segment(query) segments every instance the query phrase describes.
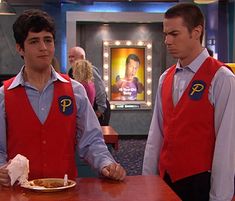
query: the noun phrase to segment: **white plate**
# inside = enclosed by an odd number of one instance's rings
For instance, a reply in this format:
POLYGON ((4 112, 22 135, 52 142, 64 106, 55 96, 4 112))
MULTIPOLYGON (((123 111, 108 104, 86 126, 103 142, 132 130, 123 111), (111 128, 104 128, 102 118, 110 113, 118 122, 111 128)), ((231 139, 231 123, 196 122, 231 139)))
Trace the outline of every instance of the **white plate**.
POLYGON ((60 191, 62 190, 71 188, 75 186, 76 184, 76 182, 72 180, 68 180, 68 185, 64 186, 63 187, 64 181, 64 179, 58 178, 46 178, 42 179, 37 179, 29 181, 30 182, 26 185, 22 185, 22 187, 27 189, 44 192, 51 192, 60 191), (59 185, 59 187, 53 187, 53 184, 57 186, 59 185))

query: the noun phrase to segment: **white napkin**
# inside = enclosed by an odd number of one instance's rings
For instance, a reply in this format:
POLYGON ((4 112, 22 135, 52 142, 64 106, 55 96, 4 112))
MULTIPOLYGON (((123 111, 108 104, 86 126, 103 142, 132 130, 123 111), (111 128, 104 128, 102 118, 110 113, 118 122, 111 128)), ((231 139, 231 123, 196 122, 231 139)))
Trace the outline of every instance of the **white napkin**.
POLYGON ((28 182, 29 165, 29 161, 25 156, 18 154, 11 160, 11 161, 9 165, 7 167, 9 176, 11 180, 11 185, 12 185, 18 180, 21 185, 28 182))

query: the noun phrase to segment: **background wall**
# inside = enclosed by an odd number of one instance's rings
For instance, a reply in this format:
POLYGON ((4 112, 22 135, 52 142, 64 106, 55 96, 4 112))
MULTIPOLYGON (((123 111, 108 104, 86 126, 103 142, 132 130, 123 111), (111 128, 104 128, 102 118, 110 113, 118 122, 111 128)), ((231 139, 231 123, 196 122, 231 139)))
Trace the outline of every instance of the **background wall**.
MULTIPOLYGON (((152 83, 153 95, 153 102, 154 104, 156 90, 159 76, 166 68, 174 62, 169 55, 167 55, 166 49, 164 43, 164 37, 162 33, 162 23, 99 23, 91 22, 81 23, 77 22, 77 45, 82 46, 85 50, 87 54, 87 59, 100 69, 102 75, 103 72, 102 65, 103 57, 103 50, 102 41, 105 40, 148 40, 152 41, 152 47, 153 55, 152 60, 152 75, 153 79, 152 83)), ((121 134, 126 135, 133 135, 147 134, 152 115, 152 110, 132 111, 124 110, 126 111, 115 111, 113 110, 111 114, 111 120, 110 124, 121 134)))
POLYGON ((60 59, 61 55, 60 56, 61 42, 61 33, 64 32, 64 28, 61 27, 61 21, 64 21, 61 19, 60 5, 56 4, 54 5, 48 4, 50 5, 44 4, 46 5, 31 5, 21 6, 23 5, 13 6, 16 11, 16 15, 10 16, 8 16, 0 15, 0 80, 2 75, 9 75, 7 74, 13 75, 18 73, 21 68, 23 64, 23 60, 22 59, 16 51, 15 46, 15 42, 12 29, 13 24, 18 16, 24 11, 24 10, 33 8, 46 10, 55 19, 56 26, 57 30, 56 37, 56 53, 55 51, 56 56, 60 59))
MULTIPOLYGON (((66 30, 66 11, 80 11, 99 12, 102 14, 105 12, 119 12, 121 17, 122 11, 129 12, 139 12, 138 15, 148 12, 152 13, 163 12, 173 4, 133 4, 129 3, 123 4, 114 4, 110 5, 106 3, 97 5, 85 5, 75 4, 71 5, 55 4, 50 4, 26 6, 13 5, 18 15, 14 16, 0 16, 0 78, 4 75, 18 73, 23 63, 23 61, 15 51, 15 43, 12 31, 12 24, 20 13, 24 10, 30 8, 42 8, 51 14, 55 19, 57 29, 56 40, 56 56, 62 64, 61 69, 65 72, 67 61, 67 52, 66 45, 67 41, 66 30)), ((122 40, 135 40, 139 39, 146 40, 152 40, 153 44, 153 65, 152 78, 153 76, 152 87, 153 92, 152 101, 154 107, 155 94, 159 77, 166 67, 170 66, 175 61, 167 53, 163 42, 162 27, 162 23, 118 23, 106 22, 105 26, 103 22, 95 23, 94 21, 88 22, 78 22, 76 28, 76 45, 81 45, 86 50, 88 59, 102 72, 102 40, 113 40, 117 39, 122 40)), ((205 6, 202 7, 208 23, 214 22, 215 27, 207 27, 207 33, 206 37, 215 36, 216 41, 221 41, 215 45, 222 46, 226 47, 226 55, 222 54, 224 59, 227 59, 229 54, 229 61, 222 60, 226 62, 235 62, 234 47, 234 1, 228 4, 205 6), (220 8, 224 17, 219 17, 220 8), (222 43, 226 37, 226 44, 222 43), (212 11, 213 15, 208 15, 212 11), (222 30, 218 34, 218 29, 222 30), (229 38, 228 34, 229 29, 229 38)), ((142 111, 112 111, 111 121, 110 124, 122 135, 132 135, 147 134, 148 132, 153 110, 144 110, 142 111)), ((219 52, 222 49, 218 48, 219 52)), ((207 40, 205 44, 207 45, 207 40)))
POLYGON ((228 8, 228 13, 229 13, 228 17, 228 21, 229 37, 229 62, 234 62, 235 64, 235 19, 234 21, 235 17, 235 1, 231 1, 230 3, 229 1, 228 8))
POLYGON ((12 26, 17 17, 19 13, 24 12, 22 11, 26 9, 31 7, 25 7, 21 6, 23 7, 16 7, 15 9, 17 13, 17 15, 15 16, 0 16, 0 76, 3 74, 16 74, 19 70, 23 64, 23 61, 16 51, 15 48, 15 41, 13 35, 12 26))

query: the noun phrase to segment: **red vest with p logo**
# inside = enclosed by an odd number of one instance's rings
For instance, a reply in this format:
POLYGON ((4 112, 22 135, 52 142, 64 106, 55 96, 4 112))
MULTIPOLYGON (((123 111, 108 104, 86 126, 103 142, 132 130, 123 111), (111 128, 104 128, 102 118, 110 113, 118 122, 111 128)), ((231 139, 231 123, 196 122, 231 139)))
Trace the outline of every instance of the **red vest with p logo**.
POLYGON ((64 77, 70 82, 68 83, 64 83, 58 80, 54 82, 54 90, 53 99, 51 104, 49 113, 45 122, 42 124, 35 113, 30 103, 24 87, 18 86, 8 91, 8 89, 14 78, 4 82, 5 104, 7 127, 7 146, 8 160, 13 158, 16 154, 21 154, 25 156, 29 159, 29 166, 30 168, 29 179, 55 177, 63 178, 64 174, 68 174, 69 178, 74 179, 77 175, 77 171, 75 161, 76 128, 76 106, 72 86, 69 78, 64 77))
POLYGON ((214 59, 209 56, 196 73, 189 84, 179 101, 174 107, 172 93, 174 76, 176 67, 172 66, 169 70, 163 82, 162 89, 162 99, 163 121, 163 125, 164 141, 160 156, 159 168, 161 177, 166 171, 170 176, 173 181, 174 181, 193 175, 207 171, 211 169, 215 143, 214 118, 214 108, 211 104, 208 98, 209 89, 213 78, 216 72, 223 64, 214 59))

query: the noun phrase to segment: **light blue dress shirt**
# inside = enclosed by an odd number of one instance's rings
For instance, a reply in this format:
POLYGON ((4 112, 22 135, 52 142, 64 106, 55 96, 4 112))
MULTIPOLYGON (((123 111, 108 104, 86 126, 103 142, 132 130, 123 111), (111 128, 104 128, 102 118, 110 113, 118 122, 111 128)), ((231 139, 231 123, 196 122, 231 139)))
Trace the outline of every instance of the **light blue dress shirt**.
MULTIPOLYGON (((80 157, 85 159, 93 168, 99 171, 104 167, 115 161, 111 155, 104 141, 103 136, 100 125, 95 114, 93 109, 89 101, 84 88, 81 84, 76 81, 71 79, 73 89, 77 108, 76 120, 77 134, 77 149, 79 152, 80 157)), ((28 83, 23 81, 23 71, 24 67, 23 66, 20 72, 12 83, 8 89, 9 90, 18 86, 21 85, 25 87, 29 100, 34 111, 42 124, 46 121, 51 105, 53 97, 54 86, 53 82, 57 80, 64 82, 69 82, 62 77, 52 68, 51 78, 45 86, 45 87, 41 93, 35 88, 28 83)), ((0 89, 0 166, 6 163, 7 155, 7 146, 6 127, 4 95, 3 85, 0 89)), ((16 105, 18 100, 15 100, 16 105)), ((56 121, 55 124, 56 127, 56 121)))
MULTIPOLYGON (((211 174, 211 178, 210 201, 231 201, 234 191, 235 160, 235 76, 230 70, 225 67, 221 67, 216 73, 211 83, 208 97, 215 110, 214 118, 214 122, 216 138, 214 154, 211 174)), ((159 79, 159 84, 155 101, 155 106, 152 119, 145 151, 143 167, 143 175, 154 174, 159 174, 157 167, 158 167, 159 157, 164 136, 163 137, 162 116, 162 110, 161 93, 162 83, 167 72, 167 69, 159 79)), ((174 77, 174 88, 172 89, 174 104, 178 102, 192 78, 199 68, 209 55, 205 48, 198 57, 190 64, 187 67, 181 68, 179 62, 176 65, 177 70, 174 77)), ((206 116, 206 111, 204 111, 206 116)))

